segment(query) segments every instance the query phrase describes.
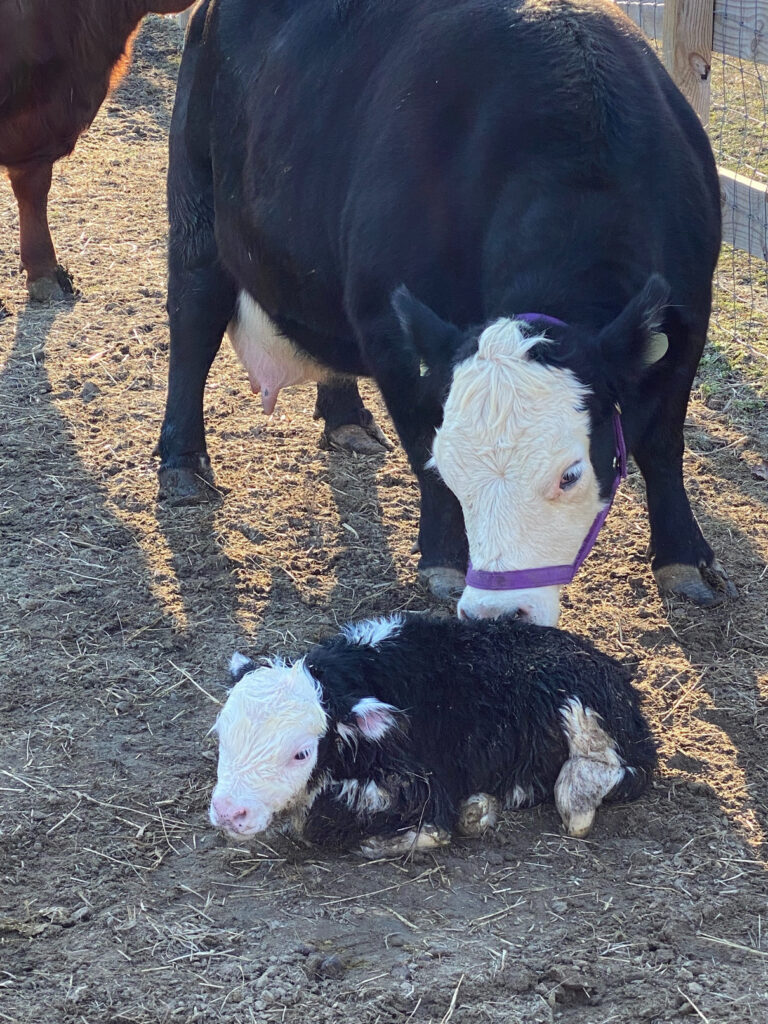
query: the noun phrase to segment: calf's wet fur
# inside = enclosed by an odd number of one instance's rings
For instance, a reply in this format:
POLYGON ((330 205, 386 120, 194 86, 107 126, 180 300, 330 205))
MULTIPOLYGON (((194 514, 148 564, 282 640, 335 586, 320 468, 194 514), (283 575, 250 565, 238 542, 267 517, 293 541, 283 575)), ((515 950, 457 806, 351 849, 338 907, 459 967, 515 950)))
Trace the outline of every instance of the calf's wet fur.
POLYGON ((600 803, 635 800, 647 789, 656 763, 656 744, 640 708, 641 698, 625 668, 584 639, 567 632, 508 619, 463 622, 449 618, 401 614, 350 624, 291 664, 276 660, 261 667, 239 654, 230 663, 235 685, 214 727, 219 736, 219 771, 210 809, 211 822, 236 839, 246 839, 278 824, 291 823, 308 841, 341 850, 357 847, 367 856, 395 855, 446 844, 454 833, 479 834, 495 823, 499 808, 526 808, 554 799, 567 833, 582 837, 590 831, 600 803))

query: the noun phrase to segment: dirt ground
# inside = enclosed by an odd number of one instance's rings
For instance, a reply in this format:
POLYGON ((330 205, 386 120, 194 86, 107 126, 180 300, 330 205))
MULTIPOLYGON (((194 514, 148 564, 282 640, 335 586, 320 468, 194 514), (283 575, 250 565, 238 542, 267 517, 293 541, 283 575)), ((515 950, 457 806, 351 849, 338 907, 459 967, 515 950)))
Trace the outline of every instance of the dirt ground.
MULTIPOLYGON (((0 292, 10 312, 0 332, 0 1022, 109 1024, 201 1021, 386 1024, 467 1022, 596 1024, 698 1020, 711 1023, 768 1021, 768 667, 768 508, 768 413, 759 381, 721 348, 708 353, 687 426, 689 488, 704 530, 740 589, 741 599, 712 611, 662 604, 646 561, 647 523, 639 474, 632 472, 594 554, 568 591, 562 623, 633 663, 661 749, 661 770, 652 792, 636 804, 603 809, 588 841, 564 838, 553 807, 509 814, 484 841, 459 840, 451 849, 404 863, 329 856, 282 838, 237 849, 211 830, 205 815, 215 771, 215 744, 206 734, 225 695, 226 665, 233 650, 294 655, 350 617, 430 607, 410 551, 417 524, 417 490, 400 448, 380 460, 321 451, 310 387, 282 395, 274 419, 265 420, 228 348, 216 362, 207 391, 209 445, 223 498, 210 507, 173 510, 156 504, 156 443, 164 398, 168 341, 164 302, 166 136, 181 42, 175 23, 154 18, 144 26, 132 72, 69 160, 56 166, 51 218, 57 247, 82 289, 78 300, 48 308, 28 307, 18 267, 17 219, 9 187, 0 181, 0 292)), ((371 387, 365 391, 380 423, 393 432, 371 387)))

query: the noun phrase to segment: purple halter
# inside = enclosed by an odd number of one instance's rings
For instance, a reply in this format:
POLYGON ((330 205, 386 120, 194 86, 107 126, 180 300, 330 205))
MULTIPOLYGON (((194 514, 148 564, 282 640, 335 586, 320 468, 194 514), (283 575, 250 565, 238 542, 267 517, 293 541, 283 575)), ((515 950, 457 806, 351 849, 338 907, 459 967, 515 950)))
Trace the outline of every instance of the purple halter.
MULTIPOLYGON (((517 590, 568 584, 572 581, 578 570, 591 552, 599 533, 607 518, 620 483, 627 475, 627 453, 621 420, 621 408, 616 402, 612 419, 615 439, 615 455, 613 463, 616 473, 607 503, 597 515, 572 564, 508 571, 487 571, 474 569, 470 561, 466 577, 466 584, 476 589, 491 591, 517 590)), ((535 320, 555 326, 567 326, 564 322, 542 314, 529 313, 516 315, 515 319, 535 320)))

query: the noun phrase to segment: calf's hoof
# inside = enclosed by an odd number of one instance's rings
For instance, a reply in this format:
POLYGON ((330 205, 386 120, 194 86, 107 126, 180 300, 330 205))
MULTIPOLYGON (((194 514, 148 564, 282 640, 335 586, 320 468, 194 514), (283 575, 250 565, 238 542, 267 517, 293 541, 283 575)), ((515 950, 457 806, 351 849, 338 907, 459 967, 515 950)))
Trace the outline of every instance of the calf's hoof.
POLYGON ((498 811, 498 801, 494 797, 484 793, 479 793, 471 796, 460 805, 459 812, 458 829, 463 836, 478 836, 496 824, 498 811))
POLYGON ((45 303, 62 299, 75 293, 72 279, 68 272, 61 266, 57 264, 54 273, 28 281, 27 287, 30 299, 35 302, 45 303))
POLYGON ((702 607, 714 607, 722 603, 726 597, 736 597, 738 593, 719 562, 715 559, 710 566, 704 566, 700 569, 694 566, 676 563, 656 569, 654 573, 658 587, 662 595, 680 597, 702 607))
POLYGON ((450 844, 450 835, 445 830, 433 825, 425 825, 418 829, 410 829, 390 837, 371 837, 362 843, 360 849, 361 854, 368 859, 375 859, 404 856, 420 851, 428 851, 450 844))
POLYGON ((324 448, 345 451, 365 455, 380 455, 388 450, 392 450, 393 446, 373 420, 367 427, 356 424, 344 424, 329 431, 325 431, 321 436, 320 445, 324 448))
POLYGON ((200 458, 200 467, 196 469, 188 467, 160 467, 158 473, 159 485, 158 500, 174 507, 196 505, 213 501, 219 498, 222 493, 215 487, 212 470, 207 459, 200 458))
MULTIPOLYGON (((591 749, 589 736, 582 737, 589 752, 584 756, 571 756, 562 767, 555 785, 555 803, 567 834, 576 838, 582 838, 589 834, 594 823, 596 812, 603 800, 621 781, 625 772, 613 747, 613 741, 593 722, 596 729, 594 733, 595 749, 591 749), (600 734, 609 742, 610 748, 601 750, 600 734)), ((569 738, 569 746, 573 749, 573 740, 569 738)))
POLYGON ((434 566, 419 569, 419 575, 428 587, 433 596, 441 600, 453 600, 459 597, 464 590, 465 582, 465 574, 456 568, 441 566, 434 566))

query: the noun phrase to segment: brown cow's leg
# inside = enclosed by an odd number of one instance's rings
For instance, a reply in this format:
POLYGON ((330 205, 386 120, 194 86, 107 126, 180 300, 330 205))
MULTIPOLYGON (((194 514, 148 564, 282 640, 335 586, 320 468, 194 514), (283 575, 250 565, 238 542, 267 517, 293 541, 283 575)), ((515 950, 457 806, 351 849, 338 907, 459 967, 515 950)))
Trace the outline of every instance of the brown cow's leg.
POLYGON ((8 169, 10 181, 18 204, 20 223, 20 251, 22 264, 27 274, 27 286, 31 299, 41 302, 60 297, 73 291, 71 280, 64 269, 58 265, 47 219, 47 203, 52 177, 52 163, 34 163, 8 169))

